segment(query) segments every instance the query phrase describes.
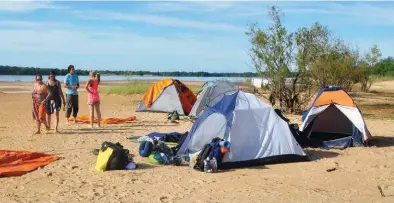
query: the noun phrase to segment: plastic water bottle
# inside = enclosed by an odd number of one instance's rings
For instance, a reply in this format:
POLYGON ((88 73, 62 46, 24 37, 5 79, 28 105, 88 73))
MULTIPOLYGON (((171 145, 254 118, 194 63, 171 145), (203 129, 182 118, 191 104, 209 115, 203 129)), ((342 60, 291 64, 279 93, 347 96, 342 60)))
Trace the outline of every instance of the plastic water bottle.
POLYGON ((210 162, 209 157, 207 157, 204 161, 204 172, 209 173, 210 173, 211 169, 210 168, 209 160, 210 162))
POLYGON ((211 172, 217 172, 217 160, 213 157, 214 158, 210 160, 209 163, 211 172))

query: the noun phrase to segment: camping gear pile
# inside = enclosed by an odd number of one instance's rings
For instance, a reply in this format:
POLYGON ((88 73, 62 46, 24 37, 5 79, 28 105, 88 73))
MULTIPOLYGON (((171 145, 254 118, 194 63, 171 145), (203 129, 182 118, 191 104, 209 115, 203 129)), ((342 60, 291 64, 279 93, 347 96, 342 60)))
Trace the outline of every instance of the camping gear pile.
POLYGON ((181 133, 174 132, 170 133, 164 133, 154 132, 149 134, 138 139, 140 144, 139 149, 139 153, 141 157, 148 157, 148 161, 153 164, 176 165, 180 165, 183 159, 181 155, 177 155, 177 152, 181 144, 189 132, 181 133))
POLYGON ((197 153, 197 157, 193 159, 193 154, 191 154, 190 163, 192 164, 188 165, 192 167, 195 169, 209 173, 216 172, 220 166, 222 162, 223 156, 230 150, 230 146, 231 146, 230 142, 224 140, 220 138, 216 137, 211 142, 207 144, 197 153))
POLYGON ((107 141, 102 143, 101 147, 99 150, 97 158, 96 165, 95 169, 100 172, 102 172, 112 170, 117 170, 134 169, 138 166, 134 163, 132 155, 130 154, 128 149, 124 149, 124 148, 121 144, 117 142, 118 143, 107 142, 107 141))

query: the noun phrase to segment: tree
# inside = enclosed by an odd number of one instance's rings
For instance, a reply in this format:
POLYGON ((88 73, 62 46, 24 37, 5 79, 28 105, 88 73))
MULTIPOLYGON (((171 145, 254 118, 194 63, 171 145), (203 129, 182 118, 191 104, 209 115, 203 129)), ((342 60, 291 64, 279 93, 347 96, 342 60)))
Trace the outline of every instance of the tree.
POLYGON ((302 71, 294 70, 291 68, 294 64, 295 58, 294 49, 295 51, 294 33, 289 33, 286 28, 282 25, 280 17, 281 11, 273 5, 270 10, 269 15, 273 23, 272 25, 265 30, 257 28, 256 24, 251 25, 247 34, 252 45, 252 46, 248 51, 252 61, 252 67, 259 73, 272 79, 271 85, 269 86, 271 93, 271 98, 275 101, 279 101, 280 109, 285 112, 297 113, 301 111, 301 107, 300 104, 304 103, 300 101, 302 90, 301 88, 297 88, 297 80, 303 76, 302 71), (288 78, 292 78, 290 86, 287 82, 288 78))
POLYGON ((371 84, 370 76, 377 65, 381 55, 379 49, 375 46, 371 49, 371 53, 364 59, 360 61, 359 50, 345 43, 342 39, 332 36, 328 28, 318 23, 314 23, 311 27, 303 27, 299 29, 294 33, 289 32, 282 24, 280 16, 281 12, 277 7, 273 6, 270 10, 269 15, 273 23, 266 29, 257 28, 257 24, 251 25, 247 33, 251 46, 249 53, 252 63, 252 67, 261 75, 270 78, 272 82, 269 87, 271 92, 270 99, 271 103, 275 104, 279 100, 279 106, 283 112, 287 112, 296 113, 301 111, 304 104, 309 101, 311 96, 319 87, 333 85, 338 85, 349 91, 355 83, 360 82, 363 84, 367 81, 366 88, 369 88, 371 84))
POLYGON ((316 22, 310 27, 302 27, 296 32, 295 37, 297 48, 297 64, 299 76, 299 82, 303 84, 306 89, 304 89, 305 93, 303 95, 305 102, 310 100, 310 98, 316 90, 316 86, 317 87, 321 86, 321 84, 316 84, 321 82, 312 71, 317 65, 316 61, 325 54, 326 47, 329 41, 330 33, 328 28, 316 22))
POLYGON ((371 80, 371 75, 375 72, 377 72, 378 64, 380 61, 382 54, 380 50, 377 46, 378 45, 374 45, 370 48, 370 52, 366 54, 365 59, 364 58, 361 64, 362 64, 360 68, 361 68, 360 78, 361 88, 362 91, 367 92, 370 88, 373 82, 372 78, 371 80))
POLYGON ((390 73, 393 75, 394 75, 394 58, 391 56, 381 60, 377 65, 376 73, 380 75, 385 76, 390 73))

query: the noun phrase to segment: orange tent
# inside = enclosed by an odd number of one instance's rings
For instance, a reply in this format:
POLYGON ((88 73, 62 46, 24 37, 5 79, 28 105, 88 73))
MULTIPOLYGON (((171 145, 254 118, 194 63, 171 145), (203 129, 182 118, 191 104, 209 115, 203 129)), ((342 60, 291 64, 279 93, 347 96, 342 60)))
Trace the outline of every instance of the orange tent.
POLYGON ((59 157, 42 153, 31 152, 27 151, 0 150, 0 177, 15 176, 19 176, 37 169, 39 167, 47 165, 59 159, 59 157))
POLYGON ((333 91, 324 91, 317 95, 313 99, 314 103, 313 104, 314 107, 316 107, 333 104, 339 104, 343 106, 353 107, 357 107, 353 100, 344 90, 340 89, 341 90, 333 91))
POLYGON ((367 127, 361 112, 349 94, 340 86, 328 86, 320 89, 314 97, 311 105, 307 111, 303 114, 302 119, 303 122, 300 129, 315 145, 325 148, 345 148, 351 146, 367 146, 372 137, 367 127))
POLYGON ((188 115, 197 99, 195 95, 188 87, 178 80, 168 78, 157 82, 145 93, 142 100, 139 105, 136 112, 141 111, 169 112, 177 111, 181 115, 188 115))

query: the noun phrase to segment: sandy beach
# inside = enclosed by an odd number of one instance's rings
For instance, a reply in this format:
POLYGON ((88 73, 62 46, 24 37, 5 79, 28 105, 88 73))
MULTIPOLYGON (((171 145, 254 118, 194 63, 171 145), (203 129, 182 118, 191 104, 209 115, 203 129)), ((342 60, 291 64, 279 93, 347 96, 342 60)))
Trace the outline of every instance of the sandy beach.
MULTIPOLYGON (((31 114, 31 83, 0 83, 0 149, 33 151, 59 155, 61 159, 44 167, 19 177, 0 178, 0 202, 135 202, 315 202, 394 202, 394 117, 374 115, 378 114, 394 114, 394 99, 377 93, 387 92, 390 96, 394 91, 394 80, 375 84, 371 89, 377 92, 355 98, 357 103, 366 105, 359 107, 365 115, 366 124, 374 138, 375 147, 349 148, 345 150, 336 150, 304 149, 313 160, 309 162, 269 165, 225 171, 218 173, 202 173, 184 166, 158 166, 148 164, 147 160, 138 155, 138 144, 126 139, 133 136, 142 136, 152 132, 183 132, 191 130, 192 122, 182 119, 178 124, 167 121, 167 114, 153 113, 135 113, 136 106, 142 95, 123 96, 117 95, 101 95, 101 108, 103 117, 117 117, 136 116, 137 120, 127 124, 105 125, 100 129, 89 129, 87 124, 64 125, 64 111, 61 112, 60 133, 32 135, 36 127, 31 114), (99 148, 103 141, 119 142, 134 154, 138 169, 126 171, 108 171, 101 174, 95 170, 96 156, 92 153, 93 149, 99 148), (335 171, 327 172, 326 169, 337 167, 335 171)), ((79 115, 88 115, 87 96, 85 91, 80 91, 80 108, 79 115)), ((288 115, 292 122, 300 122, 300 115, 288 115)))

